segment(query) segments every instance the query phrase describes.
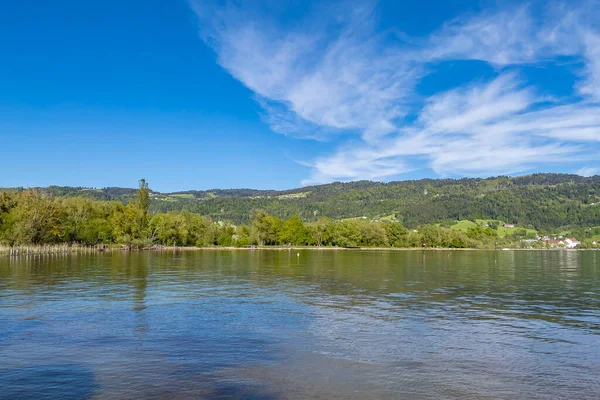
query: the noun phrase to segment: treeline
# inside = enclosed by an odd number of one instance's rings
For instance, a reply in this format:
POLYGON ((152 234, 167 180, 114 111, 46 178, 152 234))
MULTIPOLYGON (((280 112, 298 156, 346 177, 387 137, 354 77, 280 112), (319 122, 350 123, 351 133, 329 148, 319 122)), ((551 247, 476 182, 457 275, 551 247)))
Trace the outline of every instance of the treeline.
MULTIPOLYGON (((252 209, 260 208, 283 219, 296 215, 305 221, 314 221, 322 216, 338 219, 365 216, 370 219, 393 215, 408 228, 413 229, 426 224, 434 224, 446 220, 500 220, 536 230, 552 231, 600 225, 600 177, 584 178, 580 177, 544 175, 525 178, 466 179, 456 180, 427 180, 392 183, 338 183, 315 187, 303 188, 307 196, 295 198, 264 197, 250 198, 218 197, 190 201, 184 206, 203 215, 235 221, 243 221, 252 209)), ((163 211, 182 206, 174 203, 157 201, 155 207, 163 211)))
MULTIPOLYGON (((445 220, 499 220, 544 232, 569 230, 592 227, 600 225, 600 176, 590 177, 562 174, 535 174, 521 177, 499 177, 483 179, 429 179, 383 183, 364 181, 343 183, 339 182, 284 191, 241 189, 194 191, 166 194, 151 191, 150 213, 163 213, 186 210, 215 220, 230 221, 235 224, 248 224, 248 217, 253 210, 260 209, 285 221, 296 214, 304 222, 315 222, 324 215, 335 220, 366 216, 370 220, 392 215, 411 230, 423 225, 440 223, 445 220)), ((135 199, 136 189, 114 188, 95 189, 51 186, 39 190, 57 197, 84 197, 90 199, 127 203, 135 199)))
POLYGON ((146 182, 142 180, 134 198, 127 204, 114 201, 102 201, 81 197, 55 197, 36 189, 0 193, 0 242, 7 246, 69 243, 89 245, 103 244, 142 247, 154 245, 177 246, 226 246, 275 245, 360 247, 424 247, 469 248, 491 248, 519 242, 523 237, 518 236, 501 239, 492 227, 477 226, 463 232, 436 225, 424 225, 416 229, 408 229, 400 222, 376 222, 360 219, 334 220, 320 216, 316 221, 304 223, 297 215, 283 220, 260 209, 252 210, 246 224, 235 225, 229 222, 219 221, 188 211, 172 211, 164 213, 150 213, 151 192, 146 182))

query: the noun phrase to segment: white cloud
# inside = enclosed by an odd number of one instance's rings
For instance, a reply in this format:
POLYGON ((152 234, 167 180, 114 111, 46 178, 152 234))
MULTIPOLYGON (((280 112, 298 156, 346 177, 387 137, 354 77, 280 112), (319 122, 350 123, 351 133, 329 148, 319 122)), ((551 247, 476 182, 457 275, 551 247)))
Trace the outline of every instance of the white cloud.
POLYGON ((307 134, 306 127, 311 125, 323 128, 329 134, 342 130, 358 131, 365 139, 376 138, 396 130, 394 120, 408 114, 415 86, 421 74, 420 67, 397 44, 390 47, 385 38, 374 33, 370 7, 353 5, 342 19, 334 19, 324 24, 307 24, 287 32, 276 28, 273 22, 266 19, 257 20, 240 17, 252 11, 229 5, 210 13, 201 7, 201 2, 193 1, 192 5, 199 16, 205 39, 217 52, 219 63, 237 79, 257 94, 259 102, 268 105, 266 120, 276 132, 314 138, 315 134, 307 134))
POLYGON ((377 30, 377 22, 371 6, 348 1, 326 9, 335 18, 325 18, 316 11, 308 15, 305 20, 282 24, 268 11, 232 5, 217 6, 198 1, 190 1, 199 18, 202 38, 215 49, 220 65, 251 90, 265 111, 264 120, 278 133, 325 141, 335 135, 351 137, 331 154, 319 157, 309 163, 312 173, 303 183, 321 183, 335 180, 386 179, 424 166, 443 176, 501 174, 526 171, 540 165, 578 163, 597 157, 600 132, 600 34, 596 21, 598 3, 593 0, 576 4, 551 3, 541 10, 528 6, 454 19, 427 37, 411 39, 410 45, 377 30), (475 76, 470 84, 424 98, 416 91, 420 80, 440 62, 454 60, 480 60, 496 67, 497 77, 486 82, 475 76), (523 65, 565 62, 565 57, 584 66, 578 69, 570 66, 577 81, 571 97, 550 99, 516 70, 523 65))
POLYGON ((585 74, 587 78, 585 82, 580 87, 581 93, 592 96, 598 101, 600 101, 600 35, 589 31, 584 34, 585 53, 586 63, 585 74))
POLYGON ((419 119, 428 129, 426 130, 441 133, 477 133, 484 124, 504 118, 508 115, 525 110, 536 101, 532 88, 522 88, 514 75, 502 75, 488 84, 475 86, 468 88, 461 88, 431 97, 421 113, 419 119))
POLYGON ((582 175, 580 176, 588 177, 592 176, 597 175, 600 173, 600 168, 592 167, 583 167, 576 172, 577 175, 582 175))
POLYGON ((493 81, 466 88, 460 88, 432 96, 414 123, 398 134, 380 141, 374 146, 364 145, 353 150, 345 148, 331 156, 319 159, 314 166, 314 176, 303 183, 324 182, 343 178, 352 179, 363 177, 359 174, 339 174, 343 166, 371 166, 380 173, 370 170, 364 177, 375 176, 379 179, 394 176, 400 173, 391 167, 397 162, 400 170, 409 171, 412 167, 403 162, 406 157, 411 156, 428 160, 428 166, 441 176, 465 175, 473 176, 514 173, 525 171, 539 164, 572 162, 589 158, 589 147, 580 146, 580 142, 600 140, 600 107, 589 105, 552 106, 541 109, 536 108, 544 99, 536 96, 531 88, 522 86, 516 76, 509 74, 500 76, 493 81), (334 159, 335 171, 327 167, 334 159), (384 161, 384 167, 377 166, 384 161))
POLYGON ((536 58, 544 44, 532 39, 535 34, 528 7, 522 7, 515 11, 508 11, 474 17, 466 20, 456 19, 431 36, 428 52, 428 56, 432 59, 462 59, 481 60, 500 65, 530 62, 536 58))
POLYGON ((393 154, 387 154, 379 149, 373 149, 362 147, 355 149, 349 147, 340 150, 335 154, 331 156, 316 160, 311 166, 315 173, 308 179, 303 180, 302 184, 308 185, 334 181, 350 181, 367 179, 370 180, 376 180, 409 172, 412 168, 404 164, 399 155, 393 154))

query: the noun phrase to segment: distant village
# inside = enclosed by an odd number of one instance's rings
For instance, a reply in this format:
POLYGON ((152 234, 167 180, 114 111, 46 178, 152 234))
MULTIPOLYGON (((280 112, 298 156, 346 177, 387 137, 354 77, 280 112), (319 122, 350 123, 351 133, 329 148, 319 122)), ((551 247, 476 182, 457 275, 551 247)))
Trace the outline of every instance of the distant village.
MULTIPOLYGON (((533 242, 535 241, 545 243, 546 247, 553 248, 560 248, 573 249, 582 243, 574 238, 566 238, 561 235, 558 236, 537 236, 536 239, 524 240, 524 242, 533 242)), ((594 240, 593 245, 598 244, 594 240)))
MULTIPOLYGON (((521 242, 532 244, 537 242, 545 244, 545 247, 552 248, 558 248, 573 249, 582 243, 580 241, 572 237, 570 238, 563 235, 550 236, 546 235, 542 236, 538 234, 535 239, 525 239, 521 242)), ((504 228, 515 228, 515 224, 503 224, 504 228)), ((593 245, 597 244, 594 240, 593 245)))

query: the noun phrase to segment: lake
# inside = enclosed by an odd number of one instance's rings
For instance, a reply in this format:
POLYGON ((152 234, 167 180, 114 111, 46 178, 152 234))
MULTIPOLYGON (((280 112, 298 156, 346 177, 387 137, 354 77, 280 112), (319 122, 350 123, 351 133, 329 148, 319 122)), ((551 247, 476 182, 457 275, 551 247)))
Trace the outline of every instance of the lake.
POLYGON ((286 399, 314 398, 319 399, 600 399, 600 252, 586 251, 270 251, 207 251, 145 252, 0 258, 0 399, 189 399, 193 398, 286 399))

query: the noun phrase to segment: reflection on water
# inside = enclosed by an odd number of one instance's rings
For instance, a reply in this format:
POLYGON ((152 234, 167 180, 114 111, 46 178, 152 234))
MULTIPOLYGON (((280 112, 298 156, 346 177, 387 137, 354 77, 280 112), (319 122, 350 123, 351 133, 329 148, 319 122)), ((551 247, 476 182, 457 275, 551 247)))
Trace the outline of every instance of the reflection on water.
POLYGON ((600 398, 600 252, 537 251, 493 252, 424 252, 302 251, 299 258, 295 251, 202 251, 171 253, 124 253, 0 259, 0 399, 141 399, 236 398, 254 399, 305 398, 356 398, 467 399, 600 398))

